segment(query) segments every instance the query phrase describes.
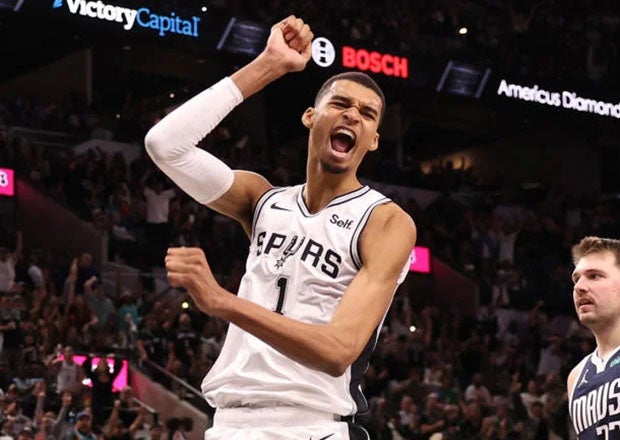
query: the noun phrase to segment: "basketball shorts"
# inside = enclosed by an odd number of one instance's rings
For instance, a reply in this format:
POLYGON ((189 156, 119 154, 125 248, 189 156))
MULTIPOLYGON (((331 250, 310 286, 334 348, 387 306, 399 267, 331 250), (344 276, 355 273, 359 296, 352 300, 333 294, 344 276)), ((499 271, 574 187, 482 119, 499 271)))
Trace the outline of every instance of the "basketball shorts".
POLYGON ((363 428, 350 422, 340 421, 340 417, 333 414, 304 408, 292 407, 281 407, 253 408, 241 407, 239 408, 224 408, 216 410, 213 427, 205 431, 205 440, 368 440, 369 436, 363 428))

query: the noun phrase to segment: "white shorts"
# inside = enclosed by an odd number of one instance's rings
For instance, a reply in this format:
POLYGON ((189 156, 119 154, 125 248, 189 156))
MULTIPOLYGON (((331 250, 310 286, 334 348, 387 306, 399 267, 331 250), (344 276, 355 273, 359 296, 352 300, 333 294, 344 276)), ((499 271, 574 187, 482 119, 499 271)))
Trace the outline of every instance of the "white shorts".
POLYGON ((368 435, 362 428, 340 420, 340 417, 333 414, 304 408, 299 408, 288 407, 249 408, 245 407, 216 409, 213 427, 205 431, 205 440, 363 440, 369 439, 368 435))

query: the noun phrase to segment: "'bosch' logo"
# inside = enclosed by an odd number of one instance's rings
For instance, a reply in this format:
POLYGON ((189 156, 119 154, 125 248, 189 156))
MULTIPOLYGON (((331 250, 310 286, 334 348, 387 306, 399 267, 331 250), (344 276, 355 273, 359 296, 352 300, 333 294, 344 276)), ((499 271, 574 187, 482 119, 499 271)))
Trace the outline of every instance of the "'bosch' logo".
POLYGON ((369 51, 365 49, 357 49, 347 46, 342 46, 342 63, 344 67, 351 68, 355 68, 362 71, 370 71, 374 73, 383 73, 384 75, 405 78, 409 78, 409 67, 407 58, 389 54, 385 54, 375 51, 369 51))
POLYGON ((313 40, 312 45, 312 57, 316 64, 322 67, 327 67, 333 64, 335 59, 336 53, 335 49, 332 43, 326 38, 322 37, 318 37, 313 40))

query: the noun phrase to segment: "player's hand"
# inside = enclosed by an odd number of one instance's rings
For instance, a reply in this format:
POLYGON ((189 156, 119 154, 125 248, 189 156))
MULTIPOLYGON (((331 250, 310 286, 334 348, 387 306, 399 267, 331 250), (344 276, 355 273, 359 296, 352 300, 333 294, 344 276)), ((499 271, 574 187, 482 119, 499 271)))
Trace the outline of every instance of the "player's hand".
POLYGON ((220 301, 226 293, 219 285, 215 279, 209 266, 204 253, 201 248, 182 247, 177 248, 169 248, 165 260, 165 265, 169 282, 174 288, 183 287, 188 291, 197 307, 202 311, 209 314, 214 314, 220 301))
POLYGON ((272 26, 265 50, 265 53, 275 65, 280 65, 286 72, 300 71, 304 69, 311 56, 311 45, 314 35, 308 25, 301 19, 292 15, 272 26))

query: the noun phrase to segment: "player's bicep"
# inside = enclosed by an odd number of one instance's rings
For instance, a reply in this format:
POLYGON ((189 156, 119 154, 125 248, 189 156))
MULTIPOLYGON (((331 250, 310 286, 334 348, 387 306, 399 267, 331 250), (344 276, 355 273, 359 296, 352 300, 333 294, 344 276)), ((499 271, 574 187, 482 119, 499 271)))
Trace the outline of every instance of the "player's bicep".
POLYGON ((582 368, 582 364, 581 362, 571 370, 567 379, 567 395, 569 399, 570 399, 574 390, 576 382, 581 372, 582 368))
POLYGON ((409 259, 416 240, 417 231, 414 223, 410 216, 395 205, 391 204, 376 208, 361 236, 360 251, 363 265, 369 269, 373 276, 388 282, 392 279, 395 283, 409 259))
POLYGON ((243 227, 248 235, 251 231, 253 211, 256 204, 261 195, 272 188, 271 184, 261 175, 251 172, 238 170, 234 172, 234 179, 230 188, 221 196, 216 200, 208 204, 210 208, 222 214, 237 220, 243 227))
POLYGON ((360 270, 349 287, 334 315, 332 323, 338 330, 342 329, 349 339, 345 345, 351 347, 352 355, 358 356, 385 315, 390 304, 402 271, 408 260, 415 241, 415 226, 409 217, 401 211, 395 212, 388 208, 387 212, 379 213, 375 219, 371 218, 362 235, 361 251, 363 264, 360 270))

